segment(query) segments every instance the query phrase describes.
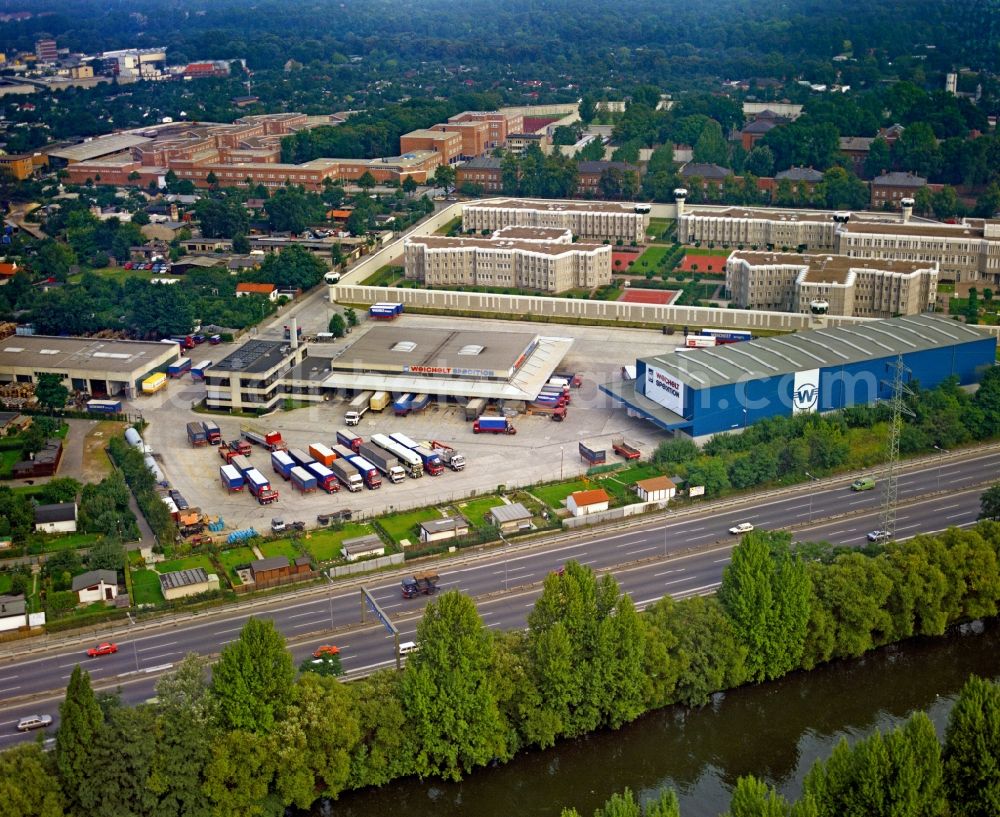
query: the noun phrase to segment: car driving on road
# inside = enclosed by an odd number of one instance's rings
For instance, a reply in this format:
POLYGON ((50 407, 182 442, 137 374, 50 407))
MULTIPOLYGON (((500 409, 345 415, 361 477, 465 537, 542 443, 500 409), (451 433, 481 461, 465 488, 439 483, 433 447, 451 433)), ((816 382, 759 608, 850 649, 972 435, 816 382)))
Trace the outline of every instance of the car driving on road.
POLYGON ((882 542, 890 539, 890 534, 887 530, 877 529, 867 533, 867 540, 870 542, 882 542))
POLYGON ((88 648, 87 653, 88 657, 94 657, 116 653, 119 647, 115 644, 110 642, 104 642, 94 647, 88 648))
POLYGON ((750 532, 754 530, 753 524, 747 522, 743 522, 729 528, 729 533, 735 535, 739 535, 750 532))
POLYGON ((16 725, 18 730, 24 732, 35 729, 45 728, 51 725, 53 718, 49 715, 36 715, 23 716, 16 725))

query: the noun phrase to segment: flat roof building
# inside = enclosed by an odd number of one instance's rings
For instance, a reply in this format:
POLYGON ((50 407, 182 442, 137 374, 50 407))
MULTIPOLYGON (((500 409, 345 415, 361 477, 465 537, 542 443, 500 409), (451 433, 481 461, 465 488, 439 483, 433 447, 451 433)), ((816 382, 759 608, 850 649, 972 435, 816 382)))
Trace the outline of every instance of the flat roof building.
POLYGON ((890 369, 900 357, 906 369, 905 380, 917 380, 923 388, 932 388, 951 376, 964 385, 980 381, 984 371, 994 365, 997 339, 977 329, 941 316, 923 315, 868 322, 848 327, 827 328, 703 349, 683 349, 637 360, 635 382, 601 386, 601 391, 659 427, 700 439, 721 432, 739 430, 766 417, 835 410, 888 398, 890 369))
POLYGON ((463 209, 463 230, 467 232, 487 230, 492 231, 511 226, 570 229, 574 235, 586 238, 612 242, 619 240, 630 242, 644 240, 649 221, 648 206, 617 202, 532 200, 524 199, 503 199, 488 202, 467 204, 463 209))
POLYGON ((284 397, 283 378, 295 365, 301 363, 305 353, 304 347, 298 346, 293 334, 293 340, 282 342, 258 340, 248 341, 210 368, 205 376, 206 392, 206 407, 221 410, 266 412, 276 407, 284 397))
POLYGON ((0 341, 0 382, 35 383, 39 373, 53 373, 61 375, 63 384, 72 391, 85 392, 95 396, 121 396, 131 398, 138 394, 141 381, 154 372, 165 372, 169 364, 180 358, 178 345, 155 342, 88 338, 14 335, 0 341))

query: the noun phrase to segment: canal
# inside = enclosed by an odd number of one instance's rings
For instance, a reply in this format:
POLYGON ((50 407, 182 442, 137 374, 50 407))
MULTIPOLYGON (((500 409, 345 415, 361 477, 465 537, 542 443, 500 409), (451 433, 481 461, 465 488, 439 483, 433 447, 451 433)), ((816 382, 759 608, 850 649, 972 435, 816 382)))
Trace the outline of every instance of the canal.
POLYGON ((683 817, 716 817, 728 808, 730 792, 739 776, 753 774, 776 786, 790 800, 799 797, 803 778, 816 759, 826 758, 843 735, 851 741, 898 724, 916 710, 926 711, 942 735, 953 701, 970 673, 1000 681, 1000 625, 995 621, 940 639, 910 642, 855 660, 796 674, 780 681, 720 695, 702 710, 672 708, 655 712, 618 731, 598 733, 579 740, 564 742, 549 750, 524 753, 503 767, 481 770, 457 784, 409 779, 376 789, 346 794, 330 808, 316 807, 312 814, 339 817, 378 817, 403 811, 445 817, 557 817, 562 806, 572 806, 588 817, 613 793, 628 787, 645 799, 667 786, 677 789, 683 817))

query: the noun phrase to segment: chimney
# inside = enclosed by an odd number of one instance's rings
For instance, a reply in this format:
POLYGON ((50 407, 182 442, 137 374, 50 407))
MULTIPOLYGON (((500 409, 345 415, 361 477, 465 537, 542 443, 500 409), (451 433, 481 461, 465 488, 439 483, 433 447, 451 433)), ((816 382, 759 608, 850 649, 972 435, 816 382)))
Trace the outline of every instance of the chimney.
POLYGON ((908 223, 912 217, 915 200, 911 197, 906 197, 901 199, 902 213, 902 219, 903 223, 908 223))

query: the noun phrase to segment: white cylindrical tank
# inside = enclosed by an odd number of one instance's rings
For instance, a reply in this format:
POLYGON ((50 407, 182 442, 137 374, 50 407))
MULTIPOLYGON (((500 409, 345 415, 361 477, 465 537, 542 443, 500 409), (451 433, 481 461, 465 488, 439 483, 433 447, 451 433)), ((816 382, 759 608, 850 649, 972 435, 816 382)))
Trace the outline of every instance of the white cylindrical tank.
POLYGON ((133 428, 130 427, 126 429, 124 434, 126 442, 133 447, 143 450, 143 442, 140 434, 133 428))
POLYGON ((153 475, 155 480, 162 483, 165 479, 163 472, 151 455, 147 454, 144 458, 144 463, 153 475))

